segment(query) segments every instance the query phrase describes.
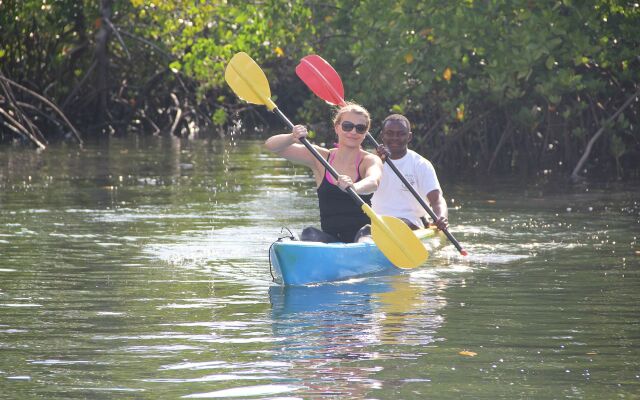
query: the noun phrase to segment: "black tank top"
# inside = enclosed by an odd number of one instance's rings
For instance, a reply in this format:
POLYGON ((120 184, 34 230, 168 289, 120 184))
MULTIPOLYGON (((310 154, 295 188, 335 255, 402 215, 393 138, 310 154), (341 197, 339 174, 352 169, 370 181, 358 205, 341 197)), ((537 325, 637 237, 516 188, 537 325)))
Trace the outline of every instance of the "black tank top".
MULTIPOLYGON (((337 185, 333 184, 328 181, 326 172, 320 185, 317 189, 319 204, 321 224, 322 231, 331 234, 343 242, 347 243, 351 243, 359 229, 370 222, 369 217, 364 213, 360 207, 351 197, 348 193, 342 191, 337 185)), ((372 194, 359 196, 370 206, 372 194)), ((358 174, 356 182, 360 180, 359 167, 359 163, 357 167, 358 174)))

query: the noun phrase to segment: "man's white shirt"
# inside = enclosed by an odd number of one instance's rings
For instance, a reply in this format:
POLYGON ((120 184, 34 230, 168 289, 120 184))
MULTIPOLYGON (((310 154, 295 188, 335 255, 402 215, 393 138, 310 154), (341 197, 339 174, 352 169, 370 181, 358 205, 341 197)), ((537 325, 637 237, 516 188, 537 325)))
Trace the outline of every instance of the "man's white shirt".
MULTIPOLYGON (((383 167, 383 172, 380 184, 372 198, 372 209, 380 215, 390 216, 407 219, 417 226, 424 226, 419 218, 428 214, 386 162, 383 167)), ((437 190, 442 191, 434 168, 431 162, 412 150, 408 150, 406 155, 399 159, 391 161, 428 205, 426 196, 430 191, 437 190)))

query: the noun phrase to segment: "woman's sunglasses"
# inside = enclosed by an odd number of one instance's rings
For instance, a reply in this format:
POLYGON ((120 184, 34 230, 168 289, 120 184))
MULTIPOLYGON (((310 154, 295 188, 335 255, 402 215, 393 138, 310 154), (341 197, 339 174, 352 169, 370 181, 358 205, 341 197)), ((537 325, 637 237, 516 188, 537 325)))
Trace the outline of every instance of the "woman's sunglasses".
POLYGON ((362 134, 366 133, 368 127, 364 124, 354 124, 353 122, 347 121, 343 121, 341 124, 342 131, 349 132, 355 127, 356 131, 358 134, 362 134))

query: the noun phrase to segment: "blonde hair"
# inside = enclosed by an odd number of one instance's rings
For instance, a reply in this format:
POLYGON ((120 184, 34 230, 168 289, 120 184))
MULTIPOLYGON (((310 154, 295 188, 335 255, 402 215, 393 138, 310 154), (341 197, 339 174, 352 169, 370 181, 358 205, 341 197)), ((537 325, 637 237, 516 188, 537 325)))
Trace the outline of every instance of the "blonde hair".
POLYGON ((371 124, 371 120, 369 112, 363 107, 358 104, 351 102, 347 102, 344 106, 340 107, 336 112, 334 116, 333 121, 334 126, 342 122, 342 116, 345 114, 350 112, 364 116, 366 118, 367 130, 369 130, 371 124))

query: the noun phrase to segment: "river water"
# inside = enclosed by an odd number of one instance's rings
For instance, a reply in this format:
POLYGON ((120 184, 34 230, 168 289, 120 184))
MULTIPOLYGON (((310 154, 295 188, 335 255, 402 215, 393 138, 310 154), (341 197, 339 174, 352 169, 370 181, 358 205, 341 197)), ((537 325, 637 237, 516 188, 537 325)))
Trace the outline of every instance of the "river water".
POLYGON ((451 231, 471 254, 461 258, 450 244, 432 254, 425 266, 403 274, 308 287, 283 288, 272 283, 267 252, 270 244, 289 229, 296 232, 318 220, 313 182, 306 172, 262 150, 259 142, 211 141, 148 137, 112 140, 79 150, 70 145, 55 146, 40 154, 30 149, 6 148, 0 152, 0 398, 84 398, 99 399, 148 398, 395 399, 640 398, 640 186, 632 184, 537 187, 519 183, 467 184, 441 178, 450 210, 451 231))

